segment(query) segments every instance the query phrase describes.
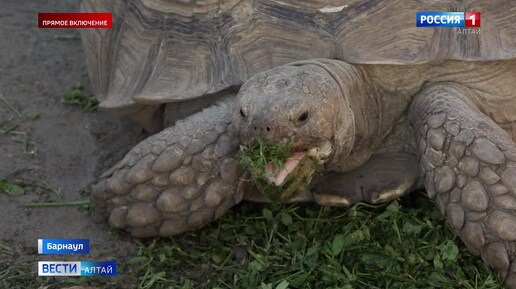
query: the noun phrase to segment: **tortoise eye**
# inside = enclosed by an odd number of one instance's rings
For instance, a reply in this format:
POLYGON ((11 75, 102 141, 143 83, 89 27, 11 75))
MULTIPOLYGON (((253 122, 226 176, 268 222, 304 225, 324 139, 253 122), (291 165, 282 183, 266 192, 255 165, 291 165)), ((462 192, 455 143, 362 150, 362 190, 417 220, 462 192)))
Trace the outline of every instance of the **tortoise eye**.
POLYGON ((298 118, 297 121, 298 124, 303 124, 308 120, 309 116, 310 116, 308 111, 303 112, 298 118))
POLYGON ((241 115, 244 119, 246 116, 246 115, 241 107, 240 112, 241 115))

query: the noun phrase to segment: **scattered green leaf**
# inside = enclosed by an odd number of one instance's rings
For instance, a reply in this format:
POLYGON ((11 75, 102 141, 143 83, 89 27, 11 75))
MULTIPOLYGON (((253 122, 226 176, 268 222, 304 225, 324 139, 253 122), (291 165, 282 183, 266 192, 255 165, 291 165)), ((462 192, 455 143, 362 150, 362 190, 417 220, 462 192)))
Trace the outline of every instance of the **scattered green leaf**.
POLYGON ((98 106, 98 100, 94 96, 89 94, 85 92, 84 88, 81 83, 77 83, 68 91, 63 95, 62 103, 67 104, 80 106, 85 112, 90 112, 95 110, 98 106))
POLYGON ((263 210, 263 215, 265 219, 270 221, 273 220, 273 215, 271 211, 269 209, 265 208, 263 210))
POLYGON ((289 282, 285 280, 282 281, 282 282, 277 285, 275 289, 287 289, 289 285, 289 282))
POLYGON ((32 202, 24 203, 20 206, 25 207, 51 207, 72 206, 89 206, 93 203, 92 202, 91 200, 80 200, 78 201, 55 202, 32 202))
POLYGON ((40 112, 29 112, 25 114, 25 117, 27 121, 33 121, 38 119, 40 114, 38 113, 40 112))
POLYGON ((0 191, 4 191, 6 193, 11 196, 19 196, 24 194, 24 190, 21 186, 14 184, 8 182, 4 180, 0 180, 0 191))
POLYGON ((148 259, 150 258, 143 256, 136 256, 138 257, 133 257, 129 259, 126 263, 127 264, 136 264, 145 263, 150 260, 148 259))
POLYGON ((345 236, 341 234, 339 234, 334 237, 332 245, 332 252, 334 256, 339 254, 342 250, 344 246, 345 238, 345 236))

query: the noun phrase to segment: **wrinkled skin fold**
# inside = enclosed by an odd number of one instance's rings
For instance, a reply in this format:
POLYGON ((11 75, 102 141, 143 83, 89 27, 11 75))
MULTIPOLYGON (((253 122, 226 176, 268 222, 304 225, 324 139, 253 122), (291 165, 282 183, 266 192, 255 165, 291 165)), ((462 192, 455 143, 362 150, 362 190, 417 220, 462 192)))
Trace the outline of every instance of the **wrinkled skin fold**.
POLYGON ((290 201, 314 201, 322 205, 347 206, 360 201, 375 203, 386 202, 423 186, 465 244, 490 266, 497 269, 509 288, 516 288, 516 148, 511 131, 501 128, 500 123, 513 123, 516 119, 516 75, 514 61, 477 63, 451 61, 441 65, 394 66, 382 65, 356 65, 334 60, 319 59, 285 65, 257 74, 245 83, 236 96, 230 95, 220 102, 182 120, 140 143, 100 179, 93 189, 97 219, 108 221, 112 227, 128 230, 134 237, 170 236, 197 229, 218 218, 243 199, 267 201, 256 189, 239 163, 238 156, 239 145, 248 143, 258 137, 292 146, 292 150, 310 154, 322 165, 309 190, 290 201), (505 109, 496 114, 496 102, 515 109, 505 109))

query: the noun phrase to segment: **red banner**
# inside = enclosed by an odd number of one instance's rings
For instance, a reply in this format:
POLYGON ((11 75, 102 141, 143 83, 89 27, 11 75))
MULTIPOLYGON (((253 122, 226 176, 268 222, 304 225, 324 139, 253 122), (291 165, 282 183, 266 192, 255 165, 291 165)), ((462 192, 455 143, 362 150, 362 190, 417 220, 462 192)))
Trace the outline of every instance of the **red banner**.
POLYGON ((41 28, 112 28, 112 13, 38 13, 38 27, 41 28))

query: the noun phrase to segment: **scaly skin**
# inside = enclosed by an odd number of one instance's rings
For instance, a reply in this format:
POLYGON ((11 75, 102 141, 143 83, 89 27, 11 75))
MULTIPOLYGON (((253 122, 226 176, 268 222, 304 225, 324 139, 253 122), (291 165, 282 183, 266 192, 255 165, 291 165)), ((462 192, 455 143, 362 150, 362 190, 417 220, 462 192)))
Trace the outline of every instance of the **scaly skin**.
POLYGON ((96 204, 96 214, 99 221, 108 218, 111 227, 129 230, 134 237, 167 236, 176 235, 189 230, 193 230, 221 216, 231 207, 241 201, 243 195, 238 186, 242 171, 235 156, 238 148, 238 140, 228 131, 233 107, 233 96, 228 99, 180 121, 176 125, 148 138, 139 144, 122 160, 102 176, 101 180, 93 188, 93 199, 96 204))
POLYGON ((409 117, 415 129, 418 142, 420 161, 420 172, 423 177, 426 190, 429 197, 435 200, 440 210, 464 242, 473 253, 480 255, 485 262, 499 271, 508 288, 516 288, 516 209, 516 147, 510 135, 489 118, 480 112, 468 98, 472 91, 464 86, 452 83, 444 83, 427 87, 416 97, 410 108, 409 117))

